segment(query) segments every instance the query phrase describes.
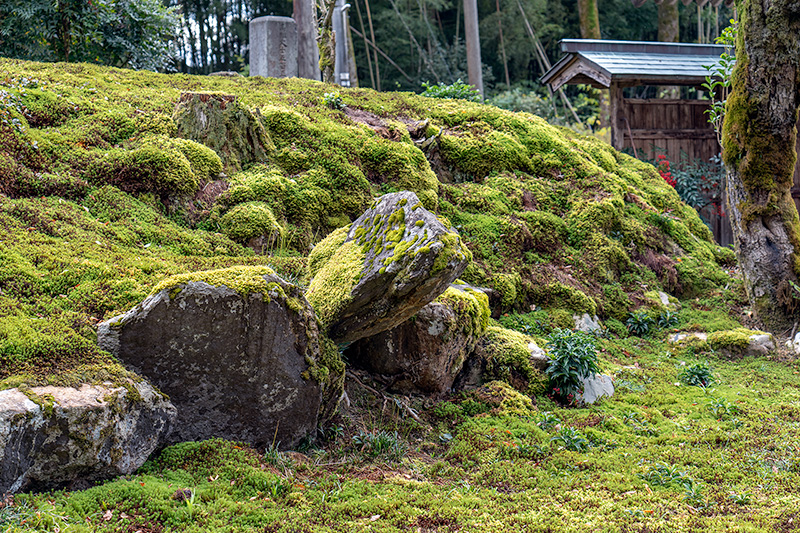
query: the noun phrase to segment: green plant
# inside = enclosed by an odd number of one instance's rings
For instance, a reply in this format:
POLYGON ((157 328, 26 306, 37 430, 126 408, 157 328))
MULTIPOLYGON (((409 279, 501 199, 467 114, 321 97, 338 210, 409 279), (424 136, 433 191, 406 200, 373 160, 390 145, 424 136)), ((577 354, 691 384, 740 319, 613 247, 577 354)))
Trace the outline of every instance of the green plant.
POLYGON ((725 51, 720 56, 719 62, 714 65, 703 66, 710 73, 702 85, 712 98, 712 105, 706 112, 708 116, 708 121, 714 128, 721 146, 722 125, 725 113, 725 104, 731 88, 732 74, 736 61, 733 52, 738 31, 738 22, 731 18, 730 25, 724 28, 720 36, 716 38, 716 43, 725 45, 725 51))
POLYGON ((701 387, 705 388, 712 384, 714 380, 711 368, 706 364, 701 362, 685 368, 679 372, 678 377, 681 381, 687 385, 701 387))
POLYGON ((706 405, 706 409, 710 411, 713 416, 719 420, 738 413, 738 408, 727 400, 723 398, 714 398, 706 405))
POLYGON ((344 109, 345 105, 339 93, 335 91, 333 92, 325 93, 323 96, 323 102, 325 106, 331 109, 335 110, 339 110, 344 109))
POLYGON ((626 321, 626 325, 630 334, 637 336, 644 336, 648 334, 653 324, 652 318, 644 311, 639 311, 637 312, 630 313, 626 321))
POLYGON ((369 457, 377 457, 382 455, 390 459, 398 460, 406 454, 408 446, 400 437, 397 432, 390 432, 383 430, 372 432, 362 431, 352 437, 353 443, 358 447, 360 452, 369 457))
POLYGON ((668 329, 677 326, 678 322, 678 317, 673 313, 669 310, 666 310, 660 314, 657 320, 658 326, 663 329, 668 329))
POLYGON ((584 379, 592 377, 600 371, 598 364, 596 339, 582 332, 563 329, 556 329, 549 335, 546 347, 550 358, 546 373, 549 380, 549 387, 553 396, 568 404, 575 404, 584 379))
POLYGON ((676 465, 671 466, 664 463, 656 463, 648 468, 644 474, 638 474, 638 476, 652 486, 664 486, 662 487, 677 486, 690 490, 693 486, 695 481, 676 465))
POLYGON ((450 85, 441 82, 435 86, 423 81, 422 86, 424 90, 421 95, 427 97, 445 99, 460 99, 475 102, 481 102, 481 94, 471 85, 465 84, 460 78, 450 85))
POLYGON ((582 452, 587 450, 591 447, 591 443, 586 437, 573 427, 563 427, 556 435, 550 439, 550 443, 556 443, 561 448, 572 451, 582 452))
POLYGON ((752 493, 749 491, 744 491, 740 493, 735 492, 731 491, 728 497, 729 500, 736 505, 742 506, 749 505, 752 501, 752 493))
POLYGON ((548 411, 540 412, 539 419, 536 424, 543 430, 546 431, 558 425, 561 421, 556 415, 548 411))

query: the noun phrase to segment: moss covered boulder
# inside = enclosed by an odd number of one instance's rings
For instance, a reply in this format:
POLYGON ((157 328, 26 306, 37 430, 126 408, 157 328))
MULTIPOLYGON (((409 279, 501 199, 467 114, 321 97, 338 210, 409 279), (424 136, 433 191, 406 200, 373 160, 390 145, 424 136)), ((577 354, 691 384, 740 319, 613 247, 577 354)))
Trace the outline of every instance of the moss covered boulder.
POLYGON ((180 442, 218 437, 247 442, 261 448, 275 441, 290 448, 315 431, 320 418, 334 411, 342 390, 343 367, 334 346, 319 334, 314 312, 298 288, 279 278, 270 268, 254 266, 207 271, 170 278, 158 285, 147 299, 125 314, 104 322, 98 329, 98 345, 112 353, 133 370, 150 379, 171 398, 178 410, 178 418, 170 442, 180 442))
POLYGON ((448 391, 462 368, 466 358, 472 351, 487 327, 490 313, 487 295, 466 285, 453 285, 435 300, 424 307, 410 319, 393 329, 353 343, 346 352, 348 361, 355 366, 390 377, 394 380, 391 389, 403 392, 441 393, 448 391))
POLYGON ((116 387, 110 384, 95 385, 83 384, 79 388, 50 386, 13 388, 0 391, 0 492, 14 492, 22 490, 37 490, 68 486, 85 488, 90 482, 133 473, 162 442, 171 428, 177 412, 169 400, 146 382, 131 382, 125 387, 116 387))
POLYGON ((461 373, 456 379, 455 388, 462 389, 473 388, 490 381, 499 380, 509 384, 521 392, 531 395, 543 394, 547 379, 544 373, 549 361, 548 357, 533 338, 522 333, 491 324, 477 343, 474 351, 468 358, 461 373))
POLYGON ((331 338, 338 342, 350 342, 394 328, 412 316, 446 290, 465 268, 471 259, 471 254, 456 232, 423 207, 416 194, 408 191, 383 195, 352 224, 334 232, 316 246, 309 257, 309 272, 311 279, 307 296, 331 338))

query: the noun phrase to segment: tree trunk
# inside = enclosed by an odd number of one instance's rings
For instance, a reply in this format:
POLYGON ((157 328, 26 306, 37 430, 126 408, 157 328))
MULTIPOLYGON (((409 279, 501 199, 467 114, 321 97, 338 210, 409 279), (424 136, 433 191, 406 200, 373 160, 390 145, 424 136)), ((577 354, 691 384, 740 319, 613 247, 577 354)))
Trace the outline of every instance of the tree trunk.
POLYGON ((599 20, 599 16, 597 0, 578 0, 578 9, 580 24, 581 37, 584 39, 601 39, 599 20))
POLYGON ((679 42, 679 19, 678 0, 663 0, 658 6, 658 41, 663 42, 679 42))
POLYGON ((745 0, 738 6, 741 17, 736 49, 737 64, 733 74, 732 91, 728 99, 723 132, 723 154, 727 172, 726 194, 737 256, 744 276, 747 293, 755 314, 769 330, 779 334, 789 331, 800 315, 800 293, 797 283, 800 272, 800 220, 790 193, 796 157, 795 148, 800 82, 800 6, 792 0, 774 0, 770 3, 745 0))
POLYGON ((323 5, 325 10, 321 15, 321 26, 317 37, 319 52, 319 64, 322 75, 322 81, 326 83, 335 83, 335 36, 333 30, 333 14, 336 0, 325 0, 323 5))
POLYGON ((484 94, 479 29, 479 24, 477 0, 463 0, 464 10, 465 33, 468 73, 468 81, 480 94, 482 99, 484 94))

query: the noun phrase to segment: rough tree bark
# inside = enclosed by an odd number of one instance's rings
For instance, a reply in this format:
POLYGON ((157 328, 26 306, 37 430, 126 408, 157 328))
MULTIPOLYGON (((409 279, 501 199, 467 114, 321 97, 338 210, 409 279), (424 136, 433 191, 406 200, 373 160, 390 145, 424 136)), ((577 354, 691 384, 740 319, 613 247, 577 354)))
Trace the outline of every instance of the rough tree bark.
POLYGON ((322 81, 326 83, 335 83, 334 75, 335 67, 335 36, 333 30, 333 23, 332 19, 335 6, 335 0, 324 0, 322 3, 321 24, 317 38, 319 51, 319 64, 322 75, 322 81))
POLYGON ((732 91, 728 99, 723 132, 723 155, 727 171, 726 196, 734 237, 736 252, 744 277, 748 296, 755 314, 767 328, 776 333, 788 332, 800 317, 800 294, 797 283, 800 272, 800 220, 790 193, 796 156, 795 147, 800 85, 800 4, 793 0, 744 0, 736 3, 741 17, 736 49, 737 64, 733 74, 732 91))
POLYGON ((578 8, 581 36, 584 39, 601 39, 599 20, 599 16, 597 0, 578 0, 578 8))
POLYGON ((658 41, 663 42, 679 42, 679 17, 678 0, 662 0, 658 5, 658 41))

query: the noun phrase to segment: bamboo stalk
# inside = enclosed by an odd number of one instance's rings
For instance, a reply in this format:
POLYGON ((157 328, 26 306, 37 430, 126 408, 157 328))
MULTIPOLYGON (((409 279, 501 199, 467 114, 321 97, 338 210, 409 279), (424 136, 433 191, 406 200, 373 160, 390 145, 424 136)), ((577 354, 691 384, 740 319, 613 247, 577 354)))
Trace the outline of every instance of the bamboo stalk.
POLYGON ((394 61, 383 51, 379 48, 371 41, 365 37, 359 31, 354 28, 351 28, 351 31, 355 33, 356 35, 364 37, 364 40, 375 50, 376 54, 379 53, 406 78, 409 82, 414 83, 414 80, 394 61))
MULTIPOLYGON (((375 36, 374 31, 369 0, 365 0, 365 4, 367 15, 368 23, 370 31, 370 36, 374 47, 377 49, 374 44, 375 42, 375 36)), ((376 88, 379 92, 381 89, 381 83, 379 69, 378 54, 376 50, 374 53, 375 73, 376 81, 377 85, 376 88)))
POLYGON ((373 89, 376 89, 375 79, 373 71, 372 62, 372 55, 366 39, 364 26, 358 0, 354 0, 355 5, 361 31, 361 35, 364 41, 365 48, 365 52, 367 59, 371 85, 373 89))
POLYGON ((502 13, 500 9, 500 1, 496 0, 496 10, 498 18, 498 22, 500 45, 503 62, 506 81, 507 88, 510 88, 510 79, 507 60, 506 51, 504 44, 504 40, 502 22, 502 13))

